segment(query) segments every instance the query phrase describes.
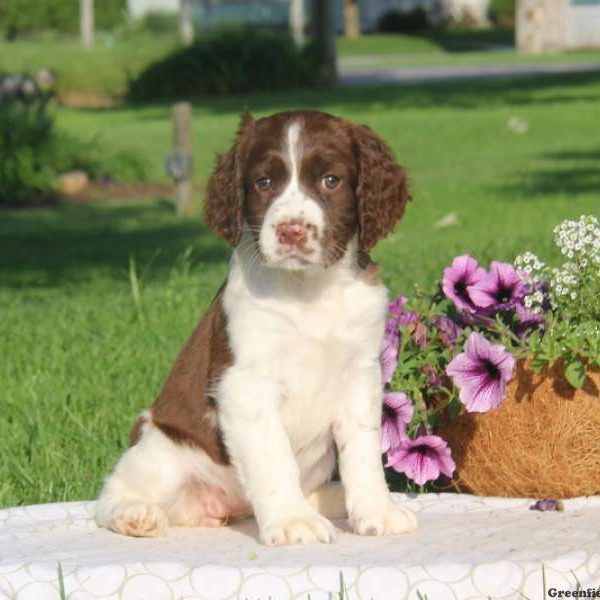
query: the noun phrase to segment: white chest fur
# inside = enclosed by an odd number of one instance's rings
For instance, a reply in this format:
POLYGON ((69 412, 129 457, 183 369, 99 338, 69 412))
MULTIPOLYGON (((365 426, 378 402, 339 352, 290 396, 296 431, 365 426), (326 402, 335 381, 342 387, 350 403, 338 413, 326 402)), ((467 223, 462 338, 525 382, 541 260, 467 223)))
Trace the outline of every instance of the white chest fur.
POLYGON ((344 400, 344 383, 348 381, 353 370, 377 363, 387 304, 387 293, 383 285, 373 285, 362 280, 355 265, 355 247, 351 246, 343 260, 335 266, 315 272, 283 272, 267 267, 251 266, 245 257, 243 244, 234 255, 224 299, 224 305, 228 320, 228 333, 236 367, 249 370, 258 378, 268 380, 277 391, 280 415, 293 450, 297 453, 321 440, 324 448, 330 444, 332 423, 344 400))

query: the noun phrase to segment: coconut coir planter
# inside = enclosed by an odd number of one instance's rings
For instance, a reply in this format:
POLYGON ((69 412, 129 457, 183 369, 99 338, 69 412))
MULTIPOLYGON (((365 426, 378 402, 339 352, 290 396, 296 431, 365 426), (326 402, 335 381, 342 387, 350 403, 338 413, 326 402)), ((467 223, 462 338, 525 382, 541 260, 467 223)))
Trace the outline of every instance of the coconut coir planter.
POLYGON ((460 490, 478 495, 510 497, 563 498, 600 494, 600 370, 588 369, 583 387, 577 391, 564 379, 564 370, 561 360, 537 375, 525 361, 519 361, 506 396, 499 409, 483 413, 469 413, 465 411, 454 421, 444 415, 436 430, 449 444, 457 468, 453 478, 454 485, 460 490))

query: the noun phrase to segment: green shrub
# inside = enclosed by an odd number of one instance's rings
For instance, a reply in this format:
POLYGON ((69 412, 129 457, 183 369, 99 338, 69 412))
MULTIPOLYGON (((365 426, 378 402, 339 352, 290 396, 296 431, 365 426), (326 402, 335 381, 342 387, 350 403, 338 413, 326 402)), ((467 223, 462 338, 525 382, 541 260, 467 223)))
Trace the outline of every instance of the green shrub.
POLYGON ((223 94, 277 90, 309 85, 314 82, 315 71, 309 50, 302 52, 297 50, 289 36, 281 33, 247 27, 222 27, 199 38, 191 47, 178 50, 161 60, 152 64, 136 79, 130 83, 129 98, 134 101, 167 100, 207 94, 223 94))
MULTIPOLYGON (((79 3, 75 0, 0 0, 0 31, 10 38, 26 33, 51 29, 63 32, 77 32, 79 27, 79 3)), ((106 30, 111 29, 123 22, 126 15, 126 0, 103 0, 95 2, 95 24, 97 28, 106 30)))
POLYGON ((386 33, 413 33, 425 31, 430 28, 427 18, 427 12, 421 7, 415 7, 407 12, 402 12, 395 10, 390 10, 384 13, 378 20, 377 27, 378 31, 386 33))
POLYGON ((11 203, 20 204, 29 199, 34 200, 51 195, 54 181, 54 173, 45 160, 45 155, 54 134, 53 122, 46 109, 51 95, 32 93, 23 93, 23 87, 29 88, 31 80, 14 77, 2 80, 2 94, 0 98, 0 204, 11 203))
POLYGON ((51 111, 52 91, 43 87, 50 75, 46 72, 35 79, 23 76, 0 77, 0 205, 26 205, 51 199, 56 196, 58 177, 63 172, 78 169, 84 170, 91 178, 108 176, 114 179, 142 179, 144 174, 144 165, 135 157, 124 152, 110 153, 96 140, 81 140, 56 129, 51 111))

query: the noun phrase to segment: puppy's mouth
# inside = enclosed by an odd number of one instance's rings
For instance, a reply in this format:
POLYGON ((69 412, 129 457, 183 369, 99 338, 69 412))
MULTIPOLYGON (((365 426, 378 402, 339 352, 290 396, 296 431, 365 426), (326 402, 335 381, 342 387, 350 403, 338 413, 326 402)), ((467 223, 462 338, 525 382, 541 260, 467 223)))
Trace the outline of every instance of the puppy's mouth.
POLYGON ((316 236, 307 236, 300 239, 292 238, 291 240, 289 236, 266 236, 258 241, 259 248, 263 264, 271 267, 290 270, 300 270, 307 269, 311 267, 323 266, 323 250, 321 242, 316 236))
POLYGON ((308 259, 304 256, 297 253, 289 253, 280 257, 279 257, 274 261, 270 261, 269 265, 280 268, 291 270, 302 270, 318 265, 313 261, 308 259))

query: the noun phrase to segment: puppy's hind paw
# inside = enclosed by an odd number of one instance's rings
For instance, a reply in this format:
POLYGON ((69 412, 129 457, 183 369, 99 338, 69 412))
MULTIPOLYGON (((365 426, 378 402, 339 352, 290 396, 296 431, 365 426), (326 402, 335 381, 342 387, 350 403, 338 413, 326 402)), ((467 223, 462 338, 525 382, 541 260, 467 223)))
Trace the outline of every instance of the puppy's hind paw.
POLYGON ((163 509, 156 505, 139 502, 128 502, 119 504, 113 509, 108 526, 112 530, 119 534, 137 537, 164 537, 168 523, 168 518, 163 509))

